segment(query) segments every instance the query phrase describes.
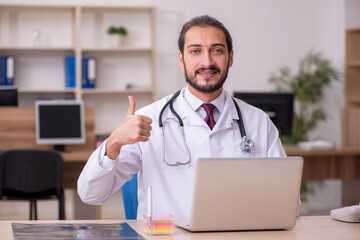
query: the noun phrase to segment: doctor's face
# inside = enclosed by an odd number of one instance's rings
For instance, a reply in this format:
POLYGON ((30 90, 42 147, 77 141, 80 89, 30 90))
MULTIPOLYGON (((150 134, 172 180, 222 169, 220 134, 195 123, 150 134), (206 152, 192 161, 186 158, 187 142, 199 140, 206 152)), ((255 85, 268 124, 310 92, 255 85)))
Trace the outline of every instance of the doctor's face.
POLYGON ((179 54, 179 64, 184 71, 186 82, 188 83, 190 91, 192 88, 201 93, 210 93, 221 92, 223 84, 227 77, 229 67, 231 67, 233 62, 233 50, 229 55, 227 48, 226 39, 224 33, 218 28, 208 26, 204 27, 195 26, 186 31, 183 55, 180 51, 179 54))

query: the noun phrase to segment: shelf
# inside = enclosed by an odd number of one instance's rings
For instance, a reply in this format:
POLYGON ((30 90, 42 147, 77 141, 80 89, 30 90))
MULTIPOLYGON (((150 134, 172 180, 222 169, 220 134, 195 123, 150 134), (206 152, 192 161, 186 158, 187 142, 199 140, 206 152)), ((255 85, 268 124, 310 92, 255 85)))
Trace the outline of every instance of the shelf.
POLYGON ((351 29, 347 29, 346 32, 351 33, 356 32, 360 32, 360 28, 349 28, 351 29))
POLYGON ((342 142, 343 146, 360 146, 359 143, 360 136, 358 131, 356 131, 359 127, 358 114, 360 106, 360 28, 346 29, 345 54, 345 59, 346 63, 345 72, 345 109, 341 112, 342 130, 342 142))
POLYGON ((346 66, 349 67, 360 67, 360 61, 350 61, 346 63, 346 66))
POLYGON ((153 11, 155 7, 153 6, 83 6, 82 9, 88 11, 93 11, 98 12, 107 11, 105 12, 116 11, 153 11))
POLYGON ((75 93, 75 89, 23 89, 21 88, 17 90, 19 91, 17 92, 22 93, 34 94, 41 93, 75 93))
POLYGON ((27 52, 34 51, 41 51, 45 52, 50 51, 50 52, 55 51, 74 51, 74 48, 70 47, 35 47, 37 46, 31 47, 23 47, 9 46, 5 46, 7 47, 2 47, 1 46, 0 51, 11 51, 18 52, 29 51, 27 52))
POLYGON ((101 131, 97 130, 96 132, 95 130, 95 136, 108 136, 111 134, 111 130, 110 132, 108 131, 101 131))
POLYGON ((360 98, 360 57, 360 28, 346 29, 346 41, 345 46, 346 52, 345 85, 346 103, 352 105, 359 104, 360 98))
POLYGON ((111 48, 102 47, 98 48, 85 48, 81 50, 84 52, 120 52, 149 52, 153 51, 153 48, 147 47, 142 47, 144 48, 138 47, 127 47, 111 48))
POLYGON ((14 46, 20 46, 25 49, 31 49, 34 44, 40 47, 51 48, 54 46, 74 46, 74 33, 75 35, 74 23, 75 7, 57 6, 32 6, 0 5, 0 13, 1 17, 0 22, 0 38, 1 46, 9 46, 10 48, 14 46))
POLYGON ((18 88, 19 106, 32 107, 37 99, 45 98, 60 99, 73 98, 84 101, 87 106, 94 108, 96 113, 95 130, 101 133, 108 134, 116 128, 128 109, 128 95, 135 95, 138 107, 146 106, 156 99, 156 94, 157 66, 156 30, 157 10, 152 6, 88 6, 14 5, 0 5, 0 55, 13 55, 15 59, 15 84, 18 88), (95 71, 96 89, 82 89, 82 81, 83 57, 96 57, 95 71), (122 44, 114 48, 107 32, 108 27, 116 25, 127 27, 128 35, 124 38, 122 44), (65 87, 66 72, 65 58, 70 55, 75 56, 75 77, 76 87, 70 90, 65 87), (126 89, 129 85, 134 86, 130 89, 126 89))
POLYGON ((360 46, 359 48, 360 42, 360 28, 353 28, 355 29, 350 29, 346 31, 346 38, 345 45, 346 43, 345 54, 345 60, 347 64, 352 64, 354 63, 356 67, 360 61, 360 46))
POLYGON ((41 10, 45 11, 49 10, 60 11, 68 10, 72 10, 76 7, 72 6, 68 5, 69 6, 63 5, 15 5, 3 4, 5 5, 0 5, 1 8, 6 9, 6 11, 28 11, 28 12, 36 10, 41 10))
POLYGON ((147 88, 142 88, 124 89, 98 89, 94 88, 96 89, 82 89, 82 93, 85 94, 125 94, 152 94, 154 90, 155 89, 147 88))
POLYGON ((132 51, 135 49, 143 49, 150 50, 150 46, 154 46, 154 20, 155 8, 149 7, 83 7, 81 17, 81 30, 79 33, 81 37, 81 45, 83 49, 96 49, 112 51, 110 47, 109 38, 107 31, 109 27, 114 25, 123 26, 128 30, 128 35, 123 39, 124 43, 123 47, 117 50, 125 49, 123 51, 132 51))
POLYGON ((346 101, 353 104, 360 104, 360 96, 358 97, 346 97, 346 101))

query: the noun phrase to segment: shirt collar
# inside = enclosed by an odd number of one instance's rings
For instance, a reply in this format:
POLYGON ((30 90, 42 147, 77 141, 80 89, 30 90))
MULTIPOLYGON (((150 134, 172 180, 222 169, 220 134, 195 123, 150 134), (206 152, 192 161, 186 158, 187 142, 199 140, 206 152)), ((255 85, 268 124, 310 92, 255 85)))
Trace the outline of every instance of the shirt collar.
MULTIPOLYGON (((184 97, 185 99, 188 103, 191 108, 196 112, 201 106, 204 102, 195 96, 189 91, 188 87, 187 86, 184 92, 184 97)), ((225 101, 225 96, 224 89, 219 96, 211 102, 210 103, 214 105, 215 105, 216 109, 221 113, 223 109, 225 101)))

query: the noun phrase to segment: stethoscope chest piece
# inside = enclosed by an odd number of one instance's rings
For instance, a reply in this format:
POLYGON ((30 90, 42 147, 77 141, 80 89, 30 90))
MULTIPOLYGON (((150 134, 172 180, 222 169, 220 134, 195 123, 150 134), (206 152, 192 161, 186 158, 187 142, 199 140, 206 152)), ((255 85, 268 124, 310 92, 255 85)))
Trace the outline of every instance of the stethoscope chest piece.
POLYGON ((254 142, 250 139, 245 136, 243 136, 240 144, 240 149, 244 152, 248 153, 252 152, 252 151, 254 147, 254 142))

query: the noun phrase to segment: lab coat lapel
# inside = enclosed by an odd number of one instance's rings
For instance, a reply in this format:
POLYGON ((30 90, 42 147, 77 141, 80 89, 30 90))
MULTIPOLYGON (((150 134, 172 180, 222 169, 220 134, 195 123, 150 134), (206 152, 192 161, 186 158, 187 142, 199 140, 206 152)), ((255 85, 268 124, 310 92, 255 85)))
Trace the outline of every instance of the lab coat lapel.
MULTIPOLYGON (((176 109, 180 116, 184 117, 185 121, 187 125, 196 125, 201 126, 208 127, 204 120, 194 111, 186 101, 182 94, 181 93, 176 102, 176 109)), ((174 106, 175 108, 175 103, 174 106)))
POLYGON ((227 129, 232 127, 234 123, 237 123, 235 121, 239 119, 238 116, 235 106, 232 99, 231 95, 225 91, 225 102, 223 110, 219 120, 218 120, 213 129, 213 133, 227 129))
MULTIPOLYGON (((174 100, 173 106, 175 110, 186 125, 200 125, 206 127, 208 127, 207 126, 203 119, 201 119, 197 113, 193 110, 185 100, 183 96, 183 93, 184 89, 183 89, 180 94, 175 101, 174 100)), ((168 108, 164 111, 162 119, 164 123, 167 119, 174 119, 178 121, 171 111, 169 106, 168 108)))

